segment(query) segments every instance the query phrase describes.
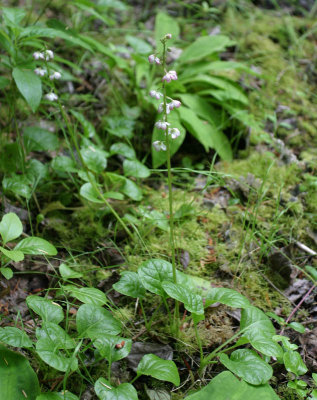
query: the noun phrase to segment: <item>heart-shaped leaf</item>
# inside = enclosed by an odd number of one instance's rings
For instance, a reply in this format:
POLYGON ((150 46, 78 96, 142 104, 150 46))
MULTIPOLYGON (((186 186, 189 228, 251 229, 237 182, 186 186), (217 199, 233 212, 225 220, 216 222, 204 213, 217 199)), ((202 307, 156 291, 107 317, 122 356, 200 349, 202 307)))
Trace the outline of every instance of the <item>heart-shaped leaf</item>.
POLYGON ((25 128, 23 132, 23 138, 26 151, 28 153, 32 151, 42 151, 55 150, 59 148, 59 143, 57 135, 43 128, 36 126, 31 126, 25 128))
POLYGON ((52 344, 52 348, 63 349, 71 349, 75 347, 76 343, 66 332, 62 327, 54 323, 47 322, 42 325, 42 328, 36 328, 36 336, 39 340, 44 339, 50 340, 52 344))
POLYGON ((99 378, 96 382, 94 388, 97 395, 100 400, 138 400, 138 396, 136 390, 131 384, 127 383, 123 383, 116 387, 113 387, 107 380, 103 378, 99 378))
POLYGON ((98 350, 101 356, 102 356, 112 363, 116 361, 120 360, 126 357, 130 353, 132 344, 132 340, 112 335, 108 335, 106 336, 100 337, 94 341, 94 345, 98 350))
POLYGON ((111 313, 103 308, 102 307, 90 304, 84 304, 78 308, 76 316, 76 322, 77 330, 81 337, 88 337, 93 340, 106 335, 118 335, 121 331, 121 323, 113 317, 111 313))
POLYGON ((64 319, 64 315, 62 307, 56 303, 52 301, 45 298, 34 295, 31 295, 26 298, 26 302, 29 308, 31 309, 42 318, 43 322, 50 322, 58 324, 64 319))
POLYGON ((165 281, 161 284, 163 288, 170 297, 183 303, 184 303, 184 306, 189 312, 201 315, 204 314, 204 310, 202 298, 200 295, 191 292, 189 288, 175 284, 173 282, 165 281))
POLYGON ((122 272, 121 277, 119 281, 113 285, 113 288, 118 292, 127 296, 129 296, 135 298, 143 298, 145 294, 145 289, 142 284, 140 280, 139 276, 136 272, 130 271, 126 271, 122 272))
POLYGON ((131 160, 128 159, 124 160, 123 165, 124 174, 128 176, 131 176, 139 178, 147 178, 151 173, 149 169, 147 167, 137 160, 131 160))
POLYGON ((36 349, 37 353, 42 360, 49 365, 54 368, 60 371, 65 372, 69 370, 74 371, 78 368, 78 360, 74 357, 65 357, 62 353, 52 346, 52 341, 47 338, 42 338, 37 341, 36 345, 36 349))
POLYGON ((225 304, 231 307, 238 308, 244 308, 250 306, 249 300, 244 296, 235 290, 230 289, 226 288, 213 288, 208 291, 206 298, 205 304, 205 308, 214 303, 218 302, 222 304, 225 304))
POLYGON ((254 385, 260 385, 265 383, 272 377, 273 373, 272 367, 259 357, 254 351, 247 349, 240 349, 233 352, 230 357, 223 353, 220 355, 220 359, 221 363, 225 365, 228 369, 243 379, 247 382, 254 385))
POLYGON ((0 397, 4 400, 35 400, 39 391, 39 385, 37 376, 31 367, 27 359, 21 355, 10 350, 1 345, 0 346, 0 397))
POLYGON ((138 274, 140 278, 141 282, 146 289, 153 293, 157 294, 161 296, 165 296, 165 292, 162 286, 163 281, 168 281, 173 282, 173 271, 172 264, 164 260, 160 259, 151 259, 142 263, 138 270, 138 274))
POLYGON ((107 303, 108 301, 106 296, 101 290, 94 288, 85 287, 79 288, 73 285, 65 285, 67 286, 63 286, 63 289, 70 292, 72 296, 79 300, 80 301, 87 304, 91 304, 99 306, 101 306, 107 303))
POLYGON ((18 243, 14 250, 19 250, 25 254, 36 255, 43 255, 54 256, 57 254, 57 250, 54 246, 44 239, 37 237, 29 237, 24 239, 18 243))
POLYGON ((17 215, 13 213, 8 213, 3 216, 3 217, 0 223, 0 232, 3 242, 4 246, 7 242, 9 242, 17 238, 21 235, 23 231, 23 227, 21 221, 17 215))
POLYGON ((24 331, 14 327, 3 327, 5 328, 0 328, 0 341, 14 347, 23 347, 27 348, 32 347, 32 342, 24 331))
POLYGON ((141 360, 138 366, 137 371, 137 375, 148 375, 160 380, 167 381, 172 383, 177 386, 180 384, 180 380, 177 368, 174 362, 169 360, 164 360, 153 354, 146 354, 141 360))

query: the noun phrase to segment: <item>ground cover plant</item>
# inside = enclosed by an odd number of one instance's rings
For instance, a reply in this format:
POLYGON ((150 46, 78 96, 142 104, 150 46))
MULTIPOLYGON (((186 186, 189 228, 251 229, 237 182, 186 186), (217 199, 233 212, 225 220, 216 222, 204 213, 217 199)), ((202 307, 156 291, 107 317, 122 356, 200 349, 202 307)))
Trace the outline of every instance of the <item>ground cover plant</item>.
POLYGON ((1 6, 0 35, 0 121, 1 125, 0 144, 1 215, 0 222, 0 398, 10 399, 106 399, 264 399, 317 399, 316 328, 316 142, 316 7, 308 1, 263 2, 251 1, 198 2, 192 1, 142 2, 73 0, 66 3, 56 0, 47 2, 6 0, 1 6))

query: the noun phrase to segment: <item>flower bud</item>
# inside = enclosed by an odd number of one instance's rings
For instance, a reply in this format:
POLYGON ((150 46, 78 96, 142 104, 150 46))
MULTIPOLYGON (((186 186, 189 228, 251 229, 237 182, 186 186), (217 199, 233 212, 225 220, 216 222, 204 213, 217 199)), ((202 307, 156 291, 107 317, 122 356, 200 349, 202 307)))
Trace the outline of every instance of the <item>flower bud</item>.
POLYGON ((61 78, 61 73, 56 71, 52 73, 49 78, 51 79, 49 80, 53 80, 57 79, 57 80, 61 78))
POLYGON ((148 56, 148 60, 150 64, 153 64, 155 62, 155 58, 156 58, 154 54, 150 54, 152 55, 148 56))
POLYGON ((49 61, 49 60, 54 58, 54 54, 52 50, 45 50, 44 52, 45 60, 48 61, 49 61))
POLYGON ((54 101, 58 99, 58 96, 53 92, 51 92, 47 94, 43 97, 46 99, 50 101, 54 101))
POLYGON ((39 76, 43 76, 42 77, 47 73, 47 70, 42 68, 36 68, 34 71, 35 74, 39 76))
POLYGON ((168 129, 168 134, 172 137, 170 138, 175 139, 180 136, 180 130, 177 128, 170 128, 172 129, 168 129))
POLYGON ((44 59, 44 54, 40 52, 37 51, 33 53, 33 57, 35 60, 44 59))
POLYGON ((166 144, 165 146, 164 142, 160 141, 156 141, 154 142, 153 142, 152 146, 153 144, 153 146, 156 151, 166 151, 166 144))
POLYGON ((165 36, 166 39, 171 39, 172 38, 172 34, 171 33, 167 33, 165 36))

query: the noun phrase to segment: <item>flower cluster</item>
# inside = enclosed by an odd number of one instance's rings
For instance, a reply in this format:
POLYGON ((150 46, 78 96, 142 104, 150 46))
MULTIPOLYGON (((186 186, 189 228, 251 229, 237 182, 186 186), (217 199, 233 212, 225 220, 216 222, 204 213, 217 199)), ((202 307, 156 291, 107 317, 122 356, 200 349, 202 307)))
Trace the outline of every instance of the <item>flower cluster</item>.
MULTIPOLYGON (((46 66, 47 66, 47 62, 53 59, 54 58, 54 54, 52 50, 46 50, 42 52, 37 51, 33 53, 33 58, 38 61, 44 61, 46 66)), ((34 69, 35 74, 41 77, 44 77, 48 72, 46 68, 38 67, 34 69)), ((51 81, 60 79, 61 77, 61 73, 57 71, 50 71, 49 78, 51 81)), ((54 101, 58 99, 58 96, 52 91, 51 91, 44 96, 44 98, 50 101, 54 101)))
MULTIPOLYGON (((151 90, 149 93, 150 96, 158 100, 159 100, 163 97, 164 101, 159 104, 158 110, 159 114, 163 112, 163 120, 160 120, 155 123, 155 127, 158 129, 163 130, 167 139, 171 138, 173 140, 179 137, 181 133, 179 129, 174 127, 170 127, 170 123, 167 122, 167 116, 174 108, 178 108, 181 106, 181 102, 178 100, 174 100, 166 96, 164 89, 164 94, 156 90, 151 90), (171 101, 167 103, 167 99, 171 101)), ((162 79, 163 85, 163 90, 165 84, 178 79, 176 71, 172 70, 168 71, 165 70, 165 74, 162 79)), ((165 141, 158 140, 153 142, 153 146, 155 150, 160 151, 166 151, 167 147, 165 141)), ((147 58, 151 64, 162 64, 161 59, 154 54, 152 54, 147 58)), ((172 38, 172 35, 168 32, 161 41, 165 44, 165 41, 172 38)), ((163 53, 163 64, 164 70, 165 68, 165 56, 163 53)))

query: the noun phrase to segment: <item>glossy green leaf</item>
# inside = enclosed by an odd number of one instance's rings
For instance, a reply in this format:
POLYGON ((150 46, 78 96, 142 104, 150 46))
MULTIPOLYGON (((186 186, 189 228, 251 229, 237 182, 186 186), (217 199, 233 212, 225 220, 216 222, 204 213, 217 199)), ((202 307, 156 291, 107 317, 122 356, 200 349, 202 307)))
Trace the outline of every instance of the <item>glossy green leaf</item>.
POLYGON ((3 327, 5 328, 0 328, 0 341, 8 345, 15 347, 26 347, 24 348, 32 347, 32 342, 29 338, 25 332, 15 327, 3 327))
POLYGON ((16 214, 12 213, 8 213, 3 216, 3 217, 0 223, 0 232, 3 242, 4 246, 7 242, 9 242, 17 238, 21 235, 23 231, 23 227, 20 219, 16 214))
POLYGON ((293 373, 297 376, 304 375, 308 370, 299 353, 295 351, 288 351, 284 353, 284 363, 286 370, 293 373))
POLYGON ((181 121, 187 129, 204 147, 207 152, 211 148, 215 149, 219 154, 222 159, 227 160, 231 160, 232 156, 231 148, 228 144, 228 141, 224 139, 224 135, 218 131, 216 127, 212 124, 202 120, 190 109, 182 105, 178 111, 179 111, 181 121))
POLYGON ((209 384, 199 391, 186 397, 185 400, 256 400, 279 400, 279 398, 273 390, 268 384, 256 386, 247 384, 245 381, 237 379, 231 372, 226 371, 219 374, 211 380, 209 384))
POLYGON ((4 400, 35 400, 39 392, 39 385, 37 376, 31 367, 27 359, 20 354, 14 352, 0 345, 0 397, 4 400))
POLYGON ((102 337, 100 337, 93 342, 93 344, 98 350, 101 356, 111 363, 115 362, 124 358, 130 353, 132 345, 132 340, 112 335, 105 335, 102 337))
POLYGON ((87 200, 88 200, 94 203, 98 203, 101 204, 105 202, 100 198, 100 196, 97 191, 91 184, 91 183, 88 182, 81 186, 80 191, 80 195, 87 200))
POLYGON ((46 151, 55 150, 59 148, 59 143, 57 135, 43 128, 36 126, 28 126, 23 131, 23 137, 25 148, 28 153, 32 151, 46 151))
POLYGON ((244 296, 235 290, 226 288, 213 288, 208 291, 206 298, 205 307, 206 307, 217 302, 228 305, 228 306, 236 308, 244 308, 250 306, 249 300, 244 296))
POLYGON ((298 346, 296 344, 290 343, 290 339, 288 337, 281 335, 274 335, 272 338, 272 340, 278 342, 280 341, 285 349, 288 350, 297 350, 298 348, 298 346))
POLYGON ((83 275, 82 273, 78 272, 66 264, 65 263, 61 263, 59 267, 59 271, 61 275, 65 280, 70 279, 74 279, 82 277, 83 275))
POLYGON ((78 397, 67 390, 64 392, 55 392, 43 393, 36 398, 36 400, 79 400, 79 398, 78 397))
POLYGON ((16 196, 21 196, 29 200, 32 195, 32 191, 28 180, 24 175, 11 174, 10 178, 7 176, 3 179, 2 184, 4 190, 13 192, 16 196))
POLYGON ((127 383, 123 383, 116 387, 112 386, 107 380, 103 378, 99 378, 96 382, 94 388, 97 395, 100 400, 138 400, 138 396, 136 390, 131 384, 127 383))
POLYGON ((300 333, 305 333, 305 327, 301 324, 297 322, 290 322, 292 323, 288 324, 288 327, 291 328, 296 331, 300 333))
POLYGON ((19 250, 23 252, 24 254, 35 255, 41 255, 54 256, 57 254, 57 250, 54 246, 44 239, 37 237, 30 237, 26 238, 21 241, 16 245, 15 250, 19 250))
POLYGON ((163 281, 162 286, 168 295, 170 297, 183 303, 185 308, 191 313, 200 314, 198 315, 204 314, 204 308, 202 298, 200 295, 191 292, 189 288, 174 283, 169 281, 163 281))
POLYGON ((119 281, 113 285, 113 288, 118 292, 127 296, 129 296, 135 298, 140 298, 144 297, 145 293, 145 289, 140 280, 139 276, 136 272, 130 271, 125 271, 121 273, 121 277, 119 281))
POLYGON ((0 246, 0 252, 3 253, 6 257, 15 262, 18 262, 23 260, 24 259, 24 255, 21 251, 13 250, 8 250, 0 246))
POLYGON ((65 291, 70 292, 71 296, 75 297, 75 298, 84 303, 99 306, 101 306, 107 303, 108 303, 107 297, 106 296, 101 290, 94 288, 87 287, 83 287, 79 288, 73 285, 66 285, 62 287, 65 291))
POLYGON ((42 318, 43 322, 50 322, 58 324, 64 319, 64 315, 62 307, 56 303, 52 301, 45 298, 34 295, 31 295, 26 298, 26 302, 29 308, 31 309, 42 318))
POLYGON ((67 357, 55 348, 52 345, 52 341, 48 338, 42 338, 37 341, 36 346, 36 351, 40 358, 47 364, 55 369, 60 371, 65 372, 69 370, 74 372, 78 367, 78 360, 74 357, 67 357))
POLYGON ((180 29, 177 20, 173 17, 167 14, 168 13, 158 12, 155 19, 155 39, 157 51, 162 49, 162 45, 160 41, 167 33, 172 33, 172 38, 167 41, 167 46, 171 46, 176 39, 177 41, 180 31, 180 29))
POLYGON ((71 349, 75 347, 76 343, 66 332, 62 327, 54 323, 50 322, 45 322, 47 323, 42 324, 42 328, 36 328, 36 336, 38 339, 42 339, 51 340, 52 348, 61 349, 71 349))
POLYGON ((180 384, 180 380, 177 368, 174 362, 169 360, 164 360, 153 354, 144 355, 139 364, 137 370, 137 375, 148 375, 160 380, 167 381, 172 383, 177 386, 180 384))
POLYGON ((13 70, 12 74, 16 84, 20 92, 27 102, 31 108, 34 113, 39 105, 41 101, 42 93, 42 87, 41 80, 33 71, 27 70, 22 70, 16 67, 13 70))
POLYGON ((162 285, 163 281, 168 281, 173 282, 173 271, 172 264, 164 260, 160 259, 151 259, 142 263, 138 269, 138 274, 141 282, 145 288, 151 292, 161 296, 165 296, 165 292, 162 285))
POLYGON ((193 43, 188 46, 182 53, 179 59, 179 62, 184 63, 196 61, 201 59, 214 53, 224 51, 227 47, 232 45, 235 43, 226 36, 222 35, 215 35, 211 36, 204 36, 200 37, 193 43))
POLYGON ((77 330, 81 337, 88 337, 92 339, 96 339, 105 335, 118 335, 121 331, 121 323, 113 317, 111 313, 103 308, 102 307, 90 304, 83 304, 78 310, 76 316, 76 324, 77 330))
POLYGON ((88 147, 81 150, 81 155, 88 169, 96 173, 100 173, 103 172, 107 165, 107 157, 108 153, 100 149, 91 146, 88 147))
POLYGON ((48 177, 48 168, 47 166, 36 159, 33 159, 29 160, 26 166, 26 176, 30 184, 33 188, 34 189, 39 182, 43 179, 47 177, 48 177))
POLYGON ((136 155, 134 149, 125 143, 119 142, 117 142, 110 147, 110 153, 113 154, 118 154, 123 156, 129 159, 133 159, 132 160, 136 158, 136 155))
POLYGON ((12 278, 13 276, 13 271, 9 268, 5 267, 1 267, 0 269, 0 273, 8 280, 12 278))
POLYGON ((230 358, 224 353, 220 354, 220 360, 222 364, 232 372, 249 383, 255 385, 260 385, 265 383, 272 377, 273 373, 272 367, 268 364, 262 359, 253 351, 248 349, 240 349, 235 351, 231 354, 230 358))
POLYGON ((140 178, 147 178, 151 173, 149 169, 147 167, 137 160, 133 160, 126 159, 123 163, 123 170, 125 175, 140 178))

